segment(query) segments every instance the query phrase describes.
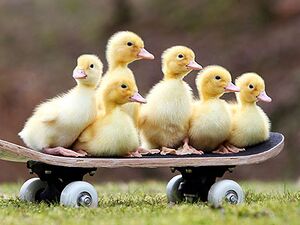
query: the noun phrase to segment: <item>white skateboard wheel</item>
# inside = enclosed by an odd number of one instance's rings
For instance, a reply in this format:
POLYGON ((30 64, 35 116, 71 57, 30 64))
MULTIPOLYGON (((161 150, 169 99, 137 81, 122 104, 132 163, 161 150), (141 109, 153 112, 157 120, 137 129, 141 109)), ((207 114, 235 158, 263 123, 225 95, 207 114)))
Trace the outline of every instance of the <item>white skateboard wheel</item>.
POLYGON ((84 206, 85 207, 96 208, 98 205, 98 196, 96 191, 94 187, 90 184, 86 182, 82 181, 74 181, 76 182, 72 182, 65 187, 62 192, 60 198, 60 204, 65 206, 76 207, 84 206))
POLYGON ((182 175, 176 175, 178 176, 174 176, 168 183, 166 188, 167 198, 169 203, 178 203, 182 201, 183 201, 184 198, 182 193, 179 190, 180 183, 183 181, 182 175))
POLYGON ((38 178, 32 178, 28 180, 22 185, 22 186, 19 193, 19 198, 24 201, 33 202, 37 201, 36 200, 36 194, 40 191, 46 188, 47 184, 47 183, 42 181, 38 178))
POLYGON ((239 184, 234 181, 230 180, 221 180, 212 185, 212 186, 209 191, 208 196, 208 203, 209 203, 214 207, 220 207, 224 201, 228 202, 232 204, 240 204, 244 202, 244 193, 242 189, 239 184))

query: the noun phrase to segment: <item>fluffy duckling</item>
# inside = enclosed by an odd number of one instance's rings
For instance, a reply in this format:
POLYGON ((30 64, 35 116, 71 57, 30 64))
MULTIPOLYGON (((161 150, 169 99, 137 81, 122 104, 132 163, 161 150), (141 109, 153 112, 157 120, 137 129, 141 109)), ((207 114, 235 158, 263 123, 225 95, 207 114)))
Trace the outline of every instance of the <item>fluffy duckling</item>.
POLYGON ((77 61, 77 65, 73 72, 73 78, 77 81, 77 86, 66 93, 58 96, 39 105, 35 110, 32 116, 28 120, 19 135, 23 140, 27 146, 35 150, 54 155, 72 156, 76 157, 86 155, 82 152, 76 152, 68 149, 78 137, 83 130, 95 120, 97 114, 96 97, 96 87, 101 77, 103 65, 98 57, 94 55, 81 55, 77 61))
POLYGON ((270 102, 273 100, 266 94, 264 81, 257 73, 245 73, 236 79, 236 85, 242 90, 238 93, 236 95, 238 103, 232 106, 234 110, 233 109, 232 124, 232 129, 230 134, 229 143, 240 148, 257 144, 266 140, 269 138, 270 126, 270 122, 268 117, 260 107, 256 105, 256 101, 270 102))
MULTIPOLYGON (((220 66, 214 65, 212 66, 208 66, 201 71, 196 79, 196 83, 200 98, 200 100, 195 102, 190 121, 189 137, 190 145, 202 152, 200 153, 213 151, 229 138, 231 123, 231 118, 229 106, 225 101, 219 98, 226 92, 238 92, 239 88, 234 85, 231 81, 231 75, 226 69, 220 66)), ((225 148, 220 148, 221 152, 225 148)))
MULTIPOLYGON (((154 56, 144 48, 144 43, 142 39, 136 34, 132 32, 128 31, 122 31, 114 34, 109 40, 107 46, 106 52, 106 56, 108 64, 108 70, 105 74, 101 82, 101 85, 97 94, 98 98, 98 106, 100 109, 102 104, 101 100, 102 92, 105 87, 107 82, 112 78, 116 76, 120 77, 122 75, 131 79, 134 83, 135 81, 134 75, 127 65, 134 61, 142 59, 154 59, 154 56)), ((136 124, 137 121, 139 104, 135 103, 130 103, 122 106, 122 107, 134 120, 136 124)))
POLYGON ((135 84, 131 79, 125 77, 119 78, 111 79, 103 91, 102 100, 104 104, 102 109, 98 115, 96 121, 86 128, 75 143, 74 148, 86 151, 89 155, 98 156, 125 156, 134 154, 139 145, 139 141, 138 132, 134 125, 133 121, 127 113, 122 110, 121 106, 126 103, 133 102, 145 103, 147 101, 137 92, 137 88, 135 84))
POLYGON ((190 86, 182 79, 193 70, 198 70, 202 69, 201 65, 195 62, 195 55, 192 50, 184 46, 175 46, 166 50, 162 55, 162 69, 164 76, 163 80, 162 80, 152 88, 147 98, 147 104, 143 105, 140 112, 139 125, 142 142, 141 153, 152 153, 151 148, 155 152, 158 148, 162 148, 161 154, 176 154, 176 150, 174 148, 178 147, 187 136, 189 124, 189 118, 192 108, 192 102, 193 98, 190 86))

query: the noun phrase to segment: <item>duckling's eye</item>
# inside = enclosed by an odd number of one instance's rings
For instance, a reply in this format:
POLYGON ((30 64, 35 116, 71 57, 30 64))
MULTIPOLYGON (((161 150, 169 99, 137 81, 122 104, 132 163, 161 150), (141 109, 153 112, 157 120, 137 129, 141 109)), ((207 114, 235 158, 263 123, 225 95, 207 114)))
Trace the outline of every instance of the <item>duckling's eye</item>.
POLYGON ((127 46, 132 46, 134 44, 131 42, 127 42, 127 46))
POLYGON ((181 59, 185 56, 183 54, 179 54, 177 57, 180 59, 181 59))
POLYGON ((94 68, 94 64, 92 64, 91 63, 90 68, 94 68))
POLYGON ((221 77, 217 75, 216 77, 215 75, 215 78, 216 80, 220 80, 221 78, 221 77))
POLYGON ((250 89, 253 89, 254 87, 251 83, 249 86, 250 89))
POLYGON ((126 84, 122 84, 121 87, 122 88, 124 89, 128 87, 127 86, 126 84))

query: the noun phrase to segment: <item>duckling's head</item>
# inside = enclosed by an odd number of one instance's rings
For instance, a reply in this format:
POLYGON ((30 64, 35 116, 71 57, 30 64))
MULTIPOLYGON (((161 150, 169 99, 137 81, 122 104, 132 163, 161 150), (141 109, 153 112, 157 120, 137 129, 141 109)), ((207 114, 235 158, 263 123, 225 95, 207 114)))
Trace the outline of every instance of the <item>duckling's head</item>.
POLYGON ((241 90, 239 94, 237 96, 238 101, 244 103, 254 103, 260 100, 261 101, 266 102, 270 102, 273 100, 266 94, 264 81, 258 74, 251 72, 249 73, 245 73, 236 79, 236 84, 241 90))
POLYGON ((116 33, 110 38, 108 42, 106 51, 106 55, 109 65, 113 66, 122 65, 126 65, 136 60, 143 59, 154 59, 154 56, 144 48, 144 43, 142 39, 136 34, 132 32, 128 31, 122 31, 116 33))
POLYGON ((231 74, 224 68, 220 66, 216 65, 212 65, 206 67, 201 71, 196 79, 196 83, 198 91, 200 95, 201 99, 205 99, 216 98, 220 97, 226 92, 236 92, 240 91, 240 89, 232 83, 231 74))
POLYGON ((162 55, 162 70, 164 74, 165 78, 176 79, 181 79, 193 70, 201 70, 202 66, 198 64, 195 60, 195 55, 193 51, 189 48, 184 46, 174 46, 164 51, 162 55))
POLYGON ((76 81, 77 83, 85 86, 96 87, 102 75, 103 65, 101 61, 96 55, 85 54, 78 57, 77 61, 77 65, 74 70, 73 73, 73 77, 76 81))
POLYGON ((121 105, 130 102, 146 103, 146 101, 138 92, 137 86, 136 85, 134 81, 130 79, 125 77, 121 78, 118 77, 109 81, 110 82, 106 84, 102 97, 105 104, 106 105, 121 105))

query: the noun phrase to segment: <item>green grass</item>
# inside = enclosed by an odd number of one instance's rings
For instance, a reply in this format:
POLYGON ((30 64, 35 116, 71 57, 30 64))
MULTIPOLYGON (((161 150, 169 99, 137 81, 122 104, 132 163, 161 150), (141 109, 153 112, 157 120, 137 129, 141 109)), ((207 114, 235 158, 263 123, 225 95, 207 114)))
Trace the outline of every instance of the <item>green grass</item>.
POLYGON ((168 206, 165 191, 165 183, 159 182, 152 182, 136 183, 132 182, 128 184, 122 183, 111 183, 96 185, 99 196, 99 207, 96 209, 80 208, 78 209, 63 207, 56 204, 48 206, 44 203, 40 204, 26 203, 19 200, 16 197, 21 184, 4 184, 0 185, 0 225, 21 225, 19 224, 38 225, 42 224, 51 225, 57 224, 64 225, 74 225, 78 224, 82 225, 93 224, 116 225, 120 224, 131 225, 153 225, 158 224, 173 225, 182 224, 186 225, 199 224, 211 224, 215 225, 222 224, 257 225, 278 224, 283 225, 300 224, 300 193, 297 186, 289 183, 242 183, 242 187, 246 192, 246 201, 244 204, 237 206, 226 204, 222 209, 213 209, 206 204, 201 202, 190 204, 184 203, 173 206, 168 206))

